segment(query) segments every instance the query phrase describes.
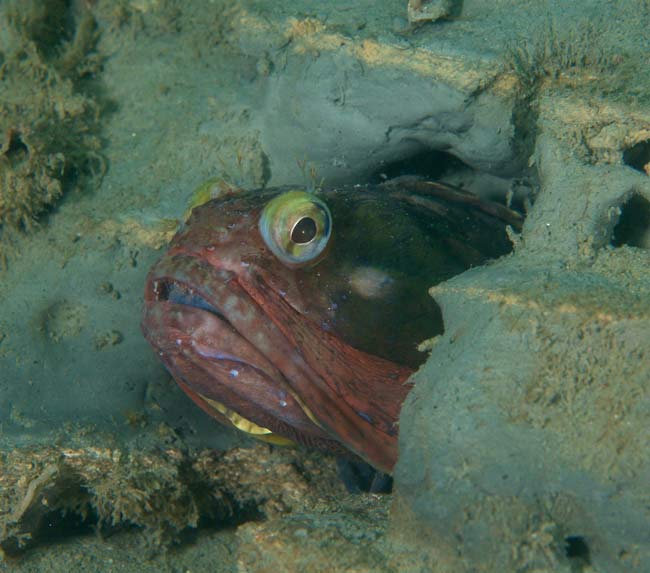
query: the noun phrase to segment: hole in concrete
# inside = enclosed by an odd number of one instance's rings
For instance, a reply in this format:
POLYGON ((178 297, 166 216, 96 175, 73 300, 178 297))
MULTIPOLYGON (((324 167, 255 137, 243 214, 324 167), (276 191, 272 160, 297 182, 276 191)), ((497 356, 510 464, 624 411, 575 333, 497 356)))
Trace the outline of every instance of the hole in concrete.
POLYGON ((571 560, 571 570, 576 573, 582 571, 591 564, 590 553, 589 547, 583 536, 569 536, 565 538, 565 552, 568 559, 571 560))
POLYGON ((369 184, 378 184, 402 176, 416 176, 429 181, 440 182, 463 188, 483 198, 505 204, 507 198, 511 207, 521 213, 525 212, 533 201, 536 185, 536 176, 531 172, 522 172, 520 177, 503 177, 478 171, 472 168, 455 156, 444 151, 429 149, 425 149, 395 161, 381 163, 379 168, 369 177, 369 184))
POLYGON ((645 249, 650 249, 650 201, 639 194, 634 194, 620 207, 621 214, 618 222, 613 231, 611 243, 613 246, 618 247, 625 245, 645 249))
POLYGON ((650 140, 644 140, 623 151, 623 162, 627 165, 637 170, 650 175, 650 140))
POLYGON ((467 169, 467 166, 459 159, 448 153, 441 151, 427 149, 405 158, 392 162, 385 162, 370 178, 370 183, 375 184, 380 183, 384 180, 406 175, 417 175, 433 181, 439 180, 443 175, 450 171, 456 171, 462 169, 467 169))

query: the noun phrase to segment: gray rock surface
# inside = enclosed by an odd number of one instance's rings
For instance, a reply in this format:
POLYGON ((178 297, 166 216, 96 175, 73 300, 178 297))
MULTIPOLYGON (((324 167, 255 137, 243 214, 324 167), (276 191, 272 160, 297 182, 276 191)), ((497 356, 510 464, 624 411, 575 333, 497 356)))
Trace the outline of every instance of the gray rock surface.
MULTIPOLYGON (((644 571, 650 558, 647 529, 650 518, 647 505, 650 472, 648 416, 650 409, 648 342, 650 331, 650 253, 643 238, 649 227, 650 183, 646 174, 623 164, 623 149, 619 149, 618 161, 584 163, 571 140, 567 120, 581 117, 585 127, 598 133, 597 125, 608 122, 606 115, 585 105, 580 92, 559 94, 559 90, 541 96, 535 157, 541 189, 512 255, 495 264, 470 271, 430 291, 442 307, 446 332, 437 342, 402 410, 399 459, 396 475, 398 494, 407 508, 394 514, 397 532, 428 528, 435 540, 433 554, 442 554, 449 571, 644 571), (628 245, 612 239, 633 208, 642 211, 628 245)), ((648 115, 641 123, 617 125, 634 142, 636 129, 647 129, 648 115)))

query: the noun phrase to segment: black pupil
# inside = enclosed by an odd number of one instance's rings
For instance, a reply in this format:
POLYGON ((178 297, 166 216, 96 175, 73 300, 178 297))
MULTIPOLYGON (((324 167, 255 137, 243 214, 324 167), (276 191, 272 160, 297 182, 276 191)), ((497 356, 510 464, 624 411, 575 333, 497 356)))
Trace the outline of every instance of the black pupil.
POLYGON ((309 243, 316 235, 317 229, 316 222, 311 217, 302 217, 294 226, 291 232, 291 239, 294 243, 301 244, 309 243))

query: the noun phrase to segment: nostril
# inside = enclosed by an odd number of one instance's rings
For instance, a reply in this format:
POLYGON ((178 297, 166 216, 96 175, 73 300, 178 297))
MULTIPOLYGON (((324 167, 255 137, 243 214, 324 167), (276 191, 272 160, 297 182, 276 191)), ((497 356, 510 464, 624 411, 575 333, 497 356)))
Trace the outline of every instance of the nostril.
POLYGON ((152 287, 156 302, 165 301, 169 299, 169 283, 166 281, 161 281, 157 280, 153 282, 152 287))

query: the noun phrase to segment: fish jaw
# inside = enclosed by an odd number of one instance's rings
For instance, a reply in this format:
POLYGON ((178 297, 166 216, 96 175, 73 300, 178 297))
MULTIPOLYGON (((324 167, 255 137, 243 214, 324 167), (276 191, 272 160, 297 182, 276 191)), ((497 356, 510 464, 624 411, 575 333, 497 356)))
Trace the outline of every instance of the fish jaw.
POLYGON ((354 349, 319 328, 271 289, 263 288, 263 280, 234 274, 197 257, 176 252, 162 258, 153 268, 147 279, 142 327, 144 334, 173 376, 194 401, 220 421, 224 421, 223 411, 215 411, 215 402, 274 434, 305 444, 339 452, 348 449, 383 471, 391 471, 397 457, 397 420, 401 404, 409 389, 404 383, 412 371, 354 349), (387 404, 372 404, 374 384, 387 382, 391 389, 387 404), (368 392, 357 392, 368 386, 368 392))
POLYGON ((201 260, 191 257, 175 256, 163 258, 152 270, 147 280, 142 322, 143 333, 174 378, 196 403, 220 421, 228 423, 223 414, 214 408, 214 403, 220 404, 260 427, 295 441, 313 445, 323 440, 322 448, 333 449, 329 436, 309 418, 279 372, 253 344, 239 333, 231 320, 240 324, 250 321, 250 329, 255 330, 256 313, 243 297, 239 296, 236 278, 229 272, 216 270, 201 260), (187 303, 200 301, 204 308, 187 303))

